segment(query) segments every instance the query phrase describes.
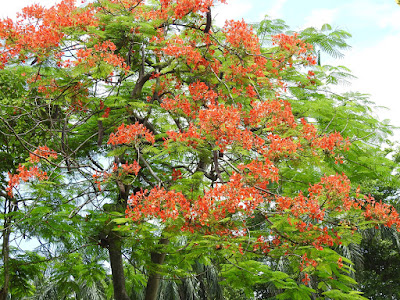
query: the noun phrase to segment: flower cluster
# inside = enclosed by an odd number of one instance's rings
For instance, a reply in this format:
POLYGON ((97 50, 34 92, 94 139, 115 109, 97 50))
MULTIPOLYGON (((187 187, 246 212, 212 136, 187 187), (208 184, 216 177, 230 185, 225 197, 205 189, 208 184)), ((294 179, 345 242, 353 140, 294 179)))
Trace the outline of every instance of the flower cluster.
POLYGON ((270 100, 262 101, 252 101, 251 104, 252 108, 244 119, 246 125, 255 127, 257 126, 264 125, 272 131, 279 125, 285 125, 293 128, 297 126, 296 125, 292 111, 291 106, 288 102, 278 98, 270 100))
POLYGON ((23 62, 28 59, 35 57, 39 61, 45 59, 48 55, 56 50, 65 36, 66 28, 77 27, 84 29, 97 24, 97 20, 94 14, 95 12, 93 6, 89 5, 85 9, 79 10, 76 8, 74 0, 65 0, 48 9, 36 4, 23 8, 22 13, 18 15, 18 20, 14 22, 10 19, 0 20, 0 39, 2 40, 0 54, 0 67, 3 67, 11 59, 17 58, 23 62))
MULTIPOLYGON (((204 14, 209 11, 209 8, 215 4, 216 0, 160 0, 161 8, 147 12, 143 12, 143 16, 148 19, 156 19, 167 20, 171 18, 174 19, 182 19, 190 13, 195 13, 204 14)), ((219 2, 224 3, 227 1, 225 0, 219 0, 219 2)))
POLYGON ((10 197, 14 197, 13 190, 13 189, 17 187, 20 183, 21 181, 26 182, 30 179, 35 178, 39 180, 43 180, 48 179, 47 173, 41 170, 36 166, 33 166, 28 169, 23 165, 18 165, 20 166, 16 169, 17 173, 15 174, 8 173, 9 178, 8 185, 6 189, 7 193, 10 197))
POLYGON ((187 116, 193 119, 196 118, 202 105, 210 104, 215 102, 218 96, 218 95, 214 90, 210 88, 203 82, 198 81, 189 85, 189 95, 181 94, 177 95, 173 98, 167 97, 163 99, 161 106, 165 109, 171 112, 178 113, 182 113, 187 116))
POLYGON ((250 53, 255 54, 260 54, 260 44, 258 38, 251 27, 242 19, 241 21, 233 21, 235 20, 226 21, 225 25, 222 30, 226 36, 226 42, 232 47, 236 49, 241 48, 250 53))
POLYGON ((298 51, 298 54, 303 53, 305 53, 307 50, 306 44, 302 40, 298 38, 298 34, 296 33, 292 35, 280 34, 273 36, 272 35, 273 44, 278 46, 286 50, 291 51, 298 51))
POLYGON ((34 152, 30 153, 30 162, 33 163, 37 163, 39 162, 41 158, 50 158, 57 159, 57 153, 53 150, 50 149, 46 146, 39 146, 34 152))
POLYGON ((372 197, 365 196, 364 200, 360 204, 364 209, 364 215, 367 220, 375 220, 379 223, 383 224, 388 227, 395 226, 399 232, 400 230, 400 221, 399 214, 394 207, 385 203, 375 201, 372 197))
POLYGON ((107 143, 112 145, 127 144, 135 144, 139 143, 141 138, 143 138, 149 142, 153 144, 155 142, 155 138, 153 134, 143 125, 137 122, 134 124, 128 125, 122 124, 119 128, 118 126, 117 132, 111 134, 107 143))
POLYGON ((233 143, 237 143, 241 145, 246 149, 251 149, 253 145, 253 134, 241 125, 241 113, 240 109, 230 106, 226 106, 223 104, 210 104, 207 109, 201 110, 198 115, 200 131, 203 136, 210 136, 215 140, 215 144, 222 150, 225 150, 227 146, 233 143))
POLYGON ((342 137, 342 136, 339 132, 335 132, 328 135, 324 135, 321 137, 315 138, 312 142, 312 147, 319 149, 325 149, 327 150, 332 154, 336 153, 334 151, 335 149, 339 149, 348 150, 350 143, 349 139, 347 137, 346 139, 342 137))
POLYGON ((278 170, 270 160, 266 159, 265 161, 254 160, 248 164, 242 164, 238 166, 239 170, 246 174, 247 184, 250 186, 255 185, 261 188, 266 189, 268 184, 272 182, 277 182, 279 179, 278 170))
POLYGON ((129 163, 123 164, 121 166, 123 170, 126 174, 135 174, 135 176, 137 176, 141 168, 141 167, 137 161, 136 160, 131 164, 127 164, 129 163))
POLYGON ((205 139, 205 138, 201 136, 197 128, 198 127, 195 127, 193 123, 190 123, 188 128, 187 130, 183 132, 167 131, 168 138, 164 143, 165 147, 168 147, 169 141, 173 141, 176 142, 176 141, 185 143, 185 144, 194 148, 196 148, 199 143, 203 140, 205 139))
MULTIPOLYGON (((129 68, 122 57, 114 53, 117 47, 110 41, 104 41, 106 42, 99 43, 93 46, 93 48, 88 48, 78 49, 76 54, 77 58, 73 65, 84 65, 90 68, 94 67, 101 62, 105 62, 115 67, 118 67, 127 71, 129 70, 129 68)), ((63 66, 68 66, 70 62, 66 62, 63 66)))
POLYGON ((217 186, 205 192, 204 196, 200 197, 194 201, 189 199, 179 192, 173 191, 167 191, 163 188, 156 187, 149 191, 140 191, 130 196, 126 212, 126 216, 134 221, 145 220, 152 218, 158 218, 164 221, 177 219, 179 217, 185 220, 185 225, 180 229, 192 231, 195 228, 199 229, 204 226, 208 232, 213 231, 208 227, 213 223, 215 226, 214 231, 222 230, 216 224, 228 216, 240 211, 243 217, 251 215, 257 206, 265 200, 256 188, 245 186, 243 177, 240 174, 236 173, 231 176, 230 181, 225 185, 217 186))
POLYGON ((209 64, 203 57, 200 51, 196 47, 189 44, 183 39, 177 36, 173 39, 171 39, 166 42, 166 47, 161 50, 167 55, 172 56, 177 58, 186 57, 186 64, 193 66, 194 69, 201 65, 206 66, 209 64))
POLYGON ((190 204, 186 197, 182 193, 173 191, 167 191, 162 188, 155 187, 150 192, 146 190, 138 192, 135 194, 131 195, 128 201, 128 207, 126 211, 126 217, 135 221, 152 218, 159 218, 164 221, 177 219, 181 213, 186 217, 190 210, 190 204))

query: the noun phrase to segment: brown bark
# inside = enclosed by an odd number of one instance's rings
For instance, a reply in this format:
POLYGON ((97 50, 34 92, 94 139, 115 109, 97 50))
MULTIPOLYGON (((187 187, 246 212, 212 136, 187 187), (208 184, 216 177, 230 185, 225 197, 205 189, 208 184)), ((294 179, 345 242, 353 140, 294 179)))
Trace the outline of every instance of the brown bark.
POLYGON ((98 138, 97 145, 100 147, 102 145, 104 133, 104 129, 103 124, 101 120, 99 120, 98 123, 98 138))
POLYGON ((206 15, 206 22, 207 20, 206 25, 204 30, 205 31, 203 32, 208 34, 211 28, 212 21, 211 10, 211 6, 210 8, 209 6, 208 11, 206 15))
POLYGON ((140 76, 136 83, 136 84, 131 94, 132 98, 138 97, 138 96, 142 90, 142 89, 144 85, 151 77, 153 73, 151 72, 148 73, 142 76, 140 76))
MULTIPOLYGON (((151 261, 154 265, 153 269, 150 273, 147 283, 145 296, 145 300, 156 300, 157 298, 159 286, 160 286, 161 276, 158 271, 159 271, 159 266, 164 263, 166 253, 155 252, 151 252, 151 261)), ((169 239, 161 238, 159 242, 159 244, 163 245, 167 245, 169 243, 169 239)))
POLYGON ((2 253, 4 272, 4 281, 3 286, 0 291, 0 300, 6 300, 10 283, 10 279, 9 260, 9 239, 11 232, 10 226, 11 222, 11 218, 7 217, 5 218, 4 227, 3 238, 2 253))
POLYGON ((112 273, 112 277, 114 292, 114 300, 130 300, 126 291, 125 283, 124 270, 122 255, 122 242, 121 237, 116 234, 118 233, 111 231, 107 239, 111 267, 112 273))
MULTIPOLYGON (((111 269, 112 273, 112 277, 114 292, 114 300, 130 300, 127 293, 125 283, 124 269, 122 251, 122 237, 116 232, 111 229, 105 239, 106 246, 108 247, 111 269)), ((117 179, 117 186, 119 190, 119 196, 117 205, 104 207, 106 211, 119 211, 126 207, 129 191, 129 186, 125 185, 117 179)), ((119 164, 120 160, 118 157, 114 157, 115 163, 119 164)))

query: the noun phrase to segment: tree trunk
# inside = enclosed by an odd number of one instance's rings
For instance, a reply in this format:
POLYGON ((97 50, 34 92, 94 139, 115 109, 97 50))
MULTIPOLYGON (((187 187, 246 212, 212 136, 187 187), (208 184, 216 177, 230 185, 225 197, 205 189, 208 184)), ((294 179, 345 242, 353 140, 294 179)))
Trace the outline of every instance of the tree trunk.
MULTIPOLYGON (((145 297, 145 300, 157 300, 158 291, 160 284, 161 276, 158 272, 159 270, 159 266, 164 263, 166 253, 152 252, 151 255, 151 261, 154 265, 154 269, 150 272, 149 278, 147 282, 145 297)), ((159 244, 163 245, 167 245, 169 243, 169 239, 161 238, 159 242, 159 244)))
POLYGON ((112 273, 112 277, 114 292, 114 300, 130 300, 126 291, 125 282, 123 262, 122 255, 122 246, 121 248, 122 243, 121 238, 115 232, 111 231, 107 239, 111 267, 112 273))
POLYGON ((4 281, 3 286, 0 291, 0 300, 6 300, 7 298, 10 281, 9 259, 9 238, 11 233, 11 229, 10 227, 11 223, 11 219, 10 217, 6 217, 4 223, 3 242, 2 249, 2 253, 4 272, 4 281))
MULTIPOLYGON (((114 292, 114 300, 130 300, 127 293, 125 283, 124 269, 122 253, 122 237, 116 232, 111 229, 108 233, 108 235, 105 241, 108 248, 111 268, 112 273, 112 277, 114 292)), ((106 205, 102 208, 106 211, 111 211, 122 212, 126 206, 130 188, 128 185, 124 185, 121 181, 117 180, 116 182, 119 192, 118 203, 114 205, 106 205)), ((122 160, 117 156, 115 156, 114 159, 117 166, 122 160)))

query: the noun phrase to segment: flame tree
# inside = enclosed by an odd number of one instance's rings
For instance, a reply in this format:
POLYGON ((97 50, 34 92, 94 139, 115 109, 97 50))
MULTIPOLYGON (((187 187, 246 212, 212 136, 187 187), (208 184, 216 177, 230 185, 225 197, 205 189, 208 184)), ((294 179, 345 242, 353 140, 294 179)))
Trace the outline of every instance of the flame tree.
POLYGON ((281 299, 308 299, 320 297, 361 299, 349 274, 352 270, 350 261, 334 250, 340 245, 346 246, 359 240, 358 229, 381 225, 397 228, 400 224, 397 212, 390 206, 360 193, 359 188, 353 187, 345 173, 337 172, 342 164, 346 165, 346 153, 352 146, 350 140, 337 131, 327 130, 333 119, 324 128, 312 113, 300 112, 302 106, 291 100, 302 91, 316 91, 323 82, 315 49, 297 34, 271 34, 271 47, 263 48, 254 30, 243 21, 227 21, 221 29, 212 25, 213 5, 225 5, 225 1, 202 0, 156 1, 128 0, 99 0, 76 6, 73 0, 65 0, 49 9, 34 5, 24 8, 15 21, 7 18, 0 23, 1 48, 0 63, 3 73, 18 78, 18 93, 8 93, 1 102, 1 127, 8 145, 17 145, 25 160, 11 159, 14 163, 3 192, 3 272, 1 300, 14 291, 19 274, 16 269, 46 262, 64 264, 64 271, 75 277, 107 276, 94 261, 96 255, 110 264, 114 299, 130 299, 127 282, 138 289, 143 285, 145 300, 157 299, 161 279, 176 281, 194 274, 194 263, 217 264, 221 277, 229 284, 242 288, 251 296, 253 284, 269 283, 279 290, 281 299), (17 264, 17 254, 10 242, 17 232, 41 240, 41 255, 30 253, 30 262, 17 264), (278 271, 271 262, 285 260, 291 268, 287 273, 278 271), (49 248, 58 243, 64 244, 62 251, 49 248))

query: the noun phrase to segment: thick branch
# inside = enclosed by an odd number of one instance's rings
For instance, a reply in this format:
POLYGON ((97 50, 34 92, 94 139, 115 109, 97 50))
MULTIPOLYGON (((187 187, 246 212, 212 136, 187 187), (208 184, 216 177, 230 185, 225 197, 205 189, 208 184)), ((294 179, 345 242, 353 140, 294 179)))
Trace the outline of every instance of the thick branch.
POLYGON ((121 237, 116 234, 115 232, 111 231, 107 239, 111 269, 112 271, 112 277, 114 292, 114 296, 115 300, 130 300, 130 299, 126 291, 125 282, 123 262, 122 255, 122 244, 121 237))
POLYGON ((213 153, 213 159, 215 171, 217 176, 221 183, 223 182, 219 168, 218 159, 218 151, 214 150, 213 153))
POLYGON ((104 129, 103 124, 101 120, 99 120, 98 123, 98 138, 97 145, 100 147, 102 145, 104 133, 104 129))
POLYGON ((9 224, 12 220, 8 217, 6 217, 5 219, 4 228, 8 228, 3 234, 3 242, 2 253, 4 273, 3 274, 3 286, 1 290, 0 291, 0 300, 5 300, 7 299, 8 291, 10 283, 10 276, 9 255, 9 251, 10 253, 9 244, 9 239, 11 232, 11 227, 10 229, 9 224))
MULTIPOLYGON (((151 255, 151 261, 154 265, 155 264, 154 268, 150 273, 146 288, 145 300, 156 300, 160 283, 161 277, 162 276, 158 273, 160 265, 162 265, 163 264, 165 259, 166 253, 152 252, 151 255)), ((163 245, 167 245, 169 243, 169 239, 161 238, 159 242, 159 244, 163 245)))
POLYGON ((144 85, 151 77, 153 73, 154 72, 150 72, 144 75, 145 76, 140 76, 136 83, 136 84, 131 94, 132 98, 136 98, 141 92, 144 85))
POLYGON ((204 33, 209 33, 211 27, 212 21, 211 10, 211 6, 210 8, 209 6, 208 11, 206 15, 206 22, 207 20, 206 26, 204 30, 204 33))

